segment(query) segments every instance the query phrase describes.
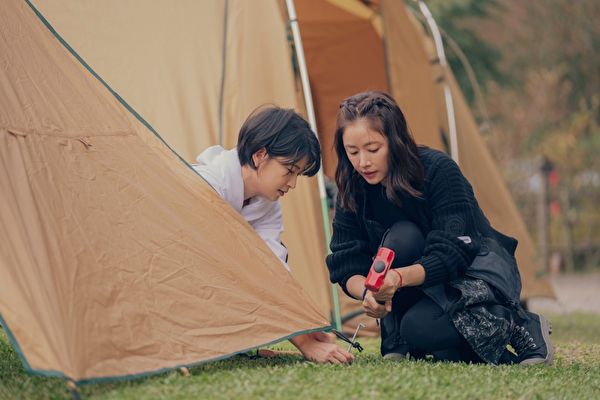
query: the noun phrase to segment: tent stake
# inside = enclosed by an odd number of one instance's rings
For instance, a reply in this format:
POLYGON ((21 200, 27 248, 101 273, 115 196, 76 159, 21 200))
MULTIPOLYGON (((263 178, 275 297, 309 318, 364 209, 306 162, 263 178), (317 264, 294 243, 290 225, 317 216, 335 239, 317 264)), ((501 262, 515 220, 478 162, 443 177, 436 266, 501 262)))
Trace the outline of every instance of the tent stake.
POLYGON ((74 381, 69 379, 66 384, 70 392, 73 399, 76 400, 80 400, 80 394, 79 389, 74 381))

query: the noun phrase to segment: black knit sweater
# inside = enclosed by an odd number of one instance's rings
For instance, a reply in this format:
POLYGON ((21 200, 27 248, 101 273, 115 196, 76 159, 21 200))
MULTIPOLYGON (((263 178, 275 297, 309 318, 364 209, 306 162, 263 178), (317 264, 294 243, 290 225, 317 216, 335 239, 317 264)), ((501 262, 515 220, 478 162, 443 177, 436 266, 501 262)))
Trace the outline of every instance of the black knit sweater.
MULTIPOLYGON (((471 186, 454 161, 444 153, 425 147, 419 147, 419 157, 425 172, 425 180, 420 188, 422 192, 421 199, 402 195, 402 208, 406 215, 420 227, 426 239, 423 257, 417 262, 424 267, 426 275, 422 287, 427 287, 447 282, 463 275, 466 267, 470 265, 480 249, 482 237, 494 237, 513 255, 517 241, 494 231, 478 205, 471 186)), ((357 212, 342 209, 338 201, 333 224, 333 234, 330 246, 332 253, 327 257, 326 262, 329 269, 331 282, 340 284, 347 294, 346 282, 353 275, 367 275, 374 255, 385 230, 375 221, 369 219, 366 190, 367 183, 363 180, 362 187, 355 195, 357 212)))

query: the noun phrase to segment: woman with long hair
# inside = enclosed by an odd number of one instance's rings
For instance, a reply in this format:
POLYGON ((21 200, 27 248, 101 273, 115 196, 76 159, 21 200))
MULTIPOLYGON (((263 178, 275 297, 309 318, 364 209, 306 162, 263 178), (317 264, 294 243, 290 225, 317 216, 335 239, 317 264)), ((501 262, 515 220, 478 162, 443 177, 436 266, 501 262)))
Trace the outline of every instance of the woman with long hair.
POLYGON ((518 241, 495 230, 480 209, 471 186, 455 162, 444 153, 416 144, 409 131, 404 115, 392 97, 382 92, 365 92, 348 97, 340 105, 335 136, 335 149, 339 160, 336 172, 338 191, 330 255, 326 258, 331 281, 340 285, 346 294, 361 301, 367 315, 381 320, 381 351, 384 358, 420 357, 431 355, 438 360, 492 363, 551 364, 554 350, 549 340, 550 322, 542 316, 524 311, 520 305, 521 282, 514 254, 518 241), (395 251, 395 259, 380 290, 372 293, 363 286, 373 258, 381 246, 395 251))

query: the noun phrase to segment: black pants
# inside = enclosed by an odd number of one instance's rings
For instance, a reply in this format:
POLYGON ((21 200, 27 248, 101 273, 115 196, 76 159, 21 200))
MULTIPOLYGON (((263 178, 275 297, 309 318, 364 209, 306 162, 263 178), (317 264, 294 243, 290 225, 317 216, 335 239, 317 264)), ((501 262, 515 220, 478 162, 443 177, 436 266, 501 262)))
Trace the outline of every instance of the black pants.
MULTIPOLYGON (((394 297, 392 303, 392 312, 381 320, 381 351, 383 355, 392 352, 410 353, 418 358, 430 353, 438 360, 452 361, 481 362, 480 358, 475 354, 462 336, 456 329, 449 315, 417 287, 404 287, 394 297)), ((423 235, 418 227, 409 221, 399 221, 392 226, 382 240, 382 246, 390 248, 395 251, 395 257, 392 267, 397 268, 411 265, 421 257, 425 243, 423 235)), ((447 295, 451 302, 458 299, 459 293, 456 289, 446 287, 447 295)))

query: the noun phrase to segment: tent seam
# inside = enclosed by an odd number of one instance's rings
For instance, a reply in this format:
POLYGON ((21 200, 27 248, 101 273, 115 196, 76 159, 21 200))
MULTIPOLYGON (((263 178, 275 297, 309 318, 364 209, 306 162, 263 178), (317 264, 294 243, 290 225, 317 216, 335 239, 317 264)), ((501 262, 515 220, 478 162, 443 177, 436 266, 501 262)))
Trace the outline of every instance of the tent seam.
POLYGON ((123 106, 141 123, 157 137, 179 160, 198 176, 200 176, 206 183, 206 181, 190 164, 172 148, 150 124, 114 90, 94 71, 91 67, 66 41, 54 28, 49 22, 33 4, 31 0, 24 0, 26 4, 30 7, 35 14, 51 33, 68 52, 87 69, 89 73, 101 83, 119 102, 123 106))
POLYGON ((223 143, 223 136, 224 114, 224 92, 226 72, 227 50, 227 40, 228 24, 229 4, 229 0, 225 0, 224 7, 224 20, 222 51, 222 60, 221 77, 219 99, 219 131, 218 135, 219 139, 219 143, 222 147, 223 143))
POLYGON ((132 131, 123 131, 121 132, 117 131, 104 133, 92 132, 88 133, 79 131, 76 133, 69 134, 69 131, 62 131, 58 134, 52 131, 48 131, 33 129, 23 130, 0 126, 0 131, 6 131, 10 134, 13 134, 17 136, 27 136, 31 135, 40 136, 50 136, 60 138, 67 138, 74 139, 96 137, 94 138, 107 137, 116 137, 137 136, 137 133, 132 131))

